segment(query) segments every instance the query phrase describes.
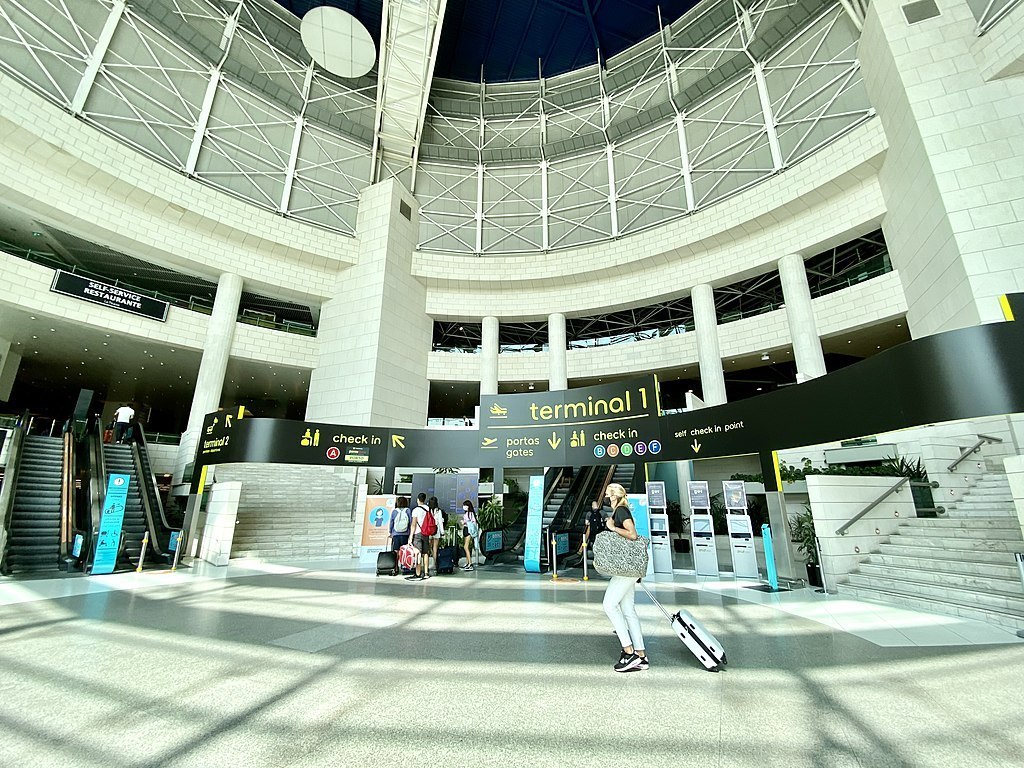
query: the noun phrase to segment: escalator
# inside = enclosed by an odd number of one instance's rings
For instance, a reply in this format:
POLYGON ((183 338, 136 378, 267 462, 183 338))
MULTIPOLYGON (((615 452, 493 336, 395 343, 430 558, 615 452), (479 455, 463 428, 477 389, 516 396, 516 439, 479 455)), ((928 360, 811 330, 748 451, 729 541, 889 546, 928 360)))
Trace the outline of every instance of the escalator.
MULTIPOLYGON (((502 529, 503 546, 501 550, 489 552, 486 559, 487 564, 515 563, 522 558, 528 514, 528 509, 524 509, 517 518, 502 529)), ((562 492, 564 467, 551 467, 546 470, 544 481, 544 496, 550 502, 550 498, 556 494, 560 494, 563 501, 568 491, 562 492)), ((551 511, 552 518, 557 514, 557 508, 551 511)), ((545 515, 549 514, 545 505, 545 515)))
POLYGON ((582 567, 583 554, 576 554, 583 540, 592 500, 596 500, 602 502, 602 510, 606 509, 604 502, 605 489, 609 483, 618 483, 629 491, 635 477, 636 466, 631 464, 620 464, 611 468, 604 466, 588 468, 593 471, 589 481, 582 490, 581 496, 573 505, 565 507, 563 515, 553 521, 554 529, 560 533, 569 533, 569 553, 559 565, 560 570, 582 567))
POLYGON ((9 509, 5 511, 6 537, 1 568, 5 575, 16 573, 27 574, 57 572, 61 567, 62 544, 62 502, 64 487, 65 438, 25 434, 17 428, 12 434, 12 459, 8 463, 6 483, 11 483, 9 509))
POLYGON ((166 518, 148 454, 144 433, 139 425, 135 425, 132 439, 126 444, 103 444, 102 449, 102 463, 99 469, 103 481, 99 484, 101 496, 105 494, 107 479, 111 473, 129 475, 129 483, 122 527, 122 551, 119 559, 122 566, 138 567, 145 536, 149 533, 149 542, 144 564, 160 566, 171 563, 170 539, 173 531, 180 530, 180 526, 173 526, 166 518))

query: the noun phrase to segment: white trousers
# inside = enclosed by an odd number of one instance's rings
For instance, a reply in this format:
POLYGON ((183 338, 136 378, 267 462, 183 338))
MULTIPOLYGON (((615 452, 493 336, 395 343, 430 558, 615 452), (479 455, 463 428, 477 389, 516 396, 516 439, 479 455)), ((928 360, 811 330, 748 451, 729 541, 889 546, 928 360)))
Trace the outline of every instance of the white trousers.
POLYGON ((644 650, 645 646, 639 619, 635 610, 636 577, 613 576, 610 580, 603 602, 604 609, 609 618, 623 648, 632 645, 635 650, 644 650))

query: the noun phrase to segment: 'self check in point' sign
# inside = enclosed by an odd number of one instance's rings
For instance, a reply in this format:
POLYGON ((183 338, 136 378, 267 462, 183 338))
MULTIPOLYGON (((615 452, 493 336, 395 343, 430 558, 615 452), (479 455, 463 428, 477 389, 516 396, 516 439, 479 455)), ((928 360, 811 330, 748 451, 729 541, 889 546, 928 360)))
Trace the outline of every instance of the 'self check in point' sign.
POLYGON ((480 452, 494 451, 503 466, 547 466, 645 461, 661 452, 656 380, 653 375, 619 383, 564 391, 484 397, 481 404, 480 452))

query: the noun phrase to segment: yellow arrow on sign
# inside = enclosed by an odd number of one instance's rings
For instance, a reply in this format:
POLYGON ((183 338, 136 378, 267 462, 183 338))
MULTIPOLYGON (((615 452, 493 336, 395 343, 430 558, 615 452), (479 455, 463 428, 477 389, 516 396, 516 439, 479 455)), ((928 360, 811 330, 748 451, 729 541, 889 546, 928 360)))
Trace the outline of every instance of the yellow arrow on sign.
POLYGON ((700 447, 701 449, 701 445, 695 438, 691 446, 691 447, 695 453, 699 453, 700 447))
POLYGON ((405 448, 405 436, 395 434, 391 434, 391 438, 392 448, 405 448))
POLYGON ((552 449, 557 449, 561 442, 561 438, 559 438, 556 432, 552 432, 552 437, 547 441, 552 449))

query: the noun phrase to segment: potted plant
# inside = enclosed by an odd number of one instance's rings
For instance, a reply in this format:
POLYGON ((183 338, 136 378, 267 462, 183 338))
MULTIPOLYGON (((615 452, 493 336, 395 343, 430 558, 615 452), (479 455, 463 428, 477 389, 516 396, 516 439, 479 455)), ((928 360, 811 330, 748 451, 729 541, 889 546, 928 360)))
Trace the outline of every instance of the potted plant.
POLYGON ((814 523, 810 505, 806 503, 802 512, 790 518, 790 531, 792 541, 797 544, 798 549, 805 559, 809 586, 823 587, 820 570, 814 523))

